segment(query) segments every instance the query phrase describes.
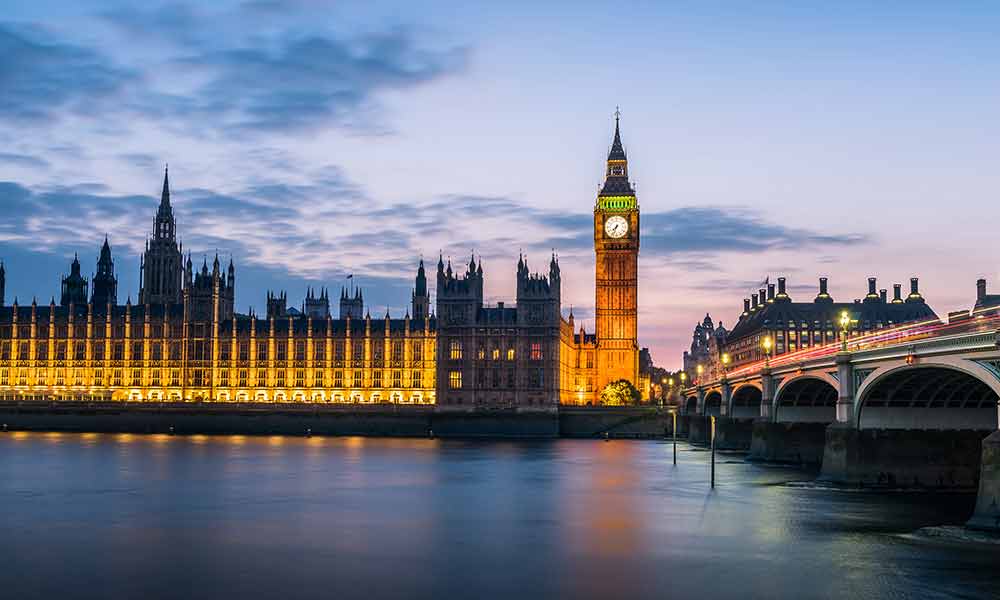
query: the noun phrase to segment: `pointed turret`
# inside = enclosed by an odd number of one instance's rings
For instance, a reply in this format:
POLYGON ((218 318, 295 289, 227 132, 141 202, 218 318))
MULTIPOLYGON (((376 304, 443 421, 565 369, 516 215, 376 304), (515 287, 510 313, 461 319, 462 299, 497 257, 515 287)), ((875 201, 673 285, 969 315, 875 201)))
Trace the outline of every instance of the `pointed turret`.
POLYGON ((170 194, 169 187, 168 164, 165 167, 163 184, 161 194, 160 210, 170 210, 170 194))
POLYGON ((426 319, 429 315, 429 293, 428 293, 426 276, 423 259, 420 259, 411 300, 411 305, 413 318, 418 319, 426 319))
POLYGON ((616 109, 615 118, 615 131, 613 141, 609 152, 608 159, 610 161, 626 161, 627 159, 626 154, 621 141, 620 132, 620 111, 616 109))
POLYGON ((100 257, 97 263, 97 270, 92 281, 92 290, 91 303, 98 306, 117 305, 117 279, 114 272, 114 264, 107 234, 100 252, 100 257))
POLYGON ((61 306, 68 306, 72 304, 85 305, 87 302, 88 292, 88 283, 86 279, 82 277, 80 263, 77 255, 74 255, 74 260, 71 264, 71 270, 70 274, 62 279, 61 288, 61 306))

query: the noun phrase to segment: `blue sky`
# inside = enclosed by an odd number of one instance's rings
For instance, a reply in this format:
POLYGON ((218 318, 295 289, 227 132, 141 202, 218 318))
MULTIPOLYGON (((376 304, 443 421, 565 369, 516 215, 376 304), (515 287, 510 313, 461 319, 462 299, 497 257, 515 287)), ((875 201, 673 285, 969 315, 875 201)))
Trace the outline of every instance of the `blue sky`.
POLYGON ((590 216, 618 106, 643 216, 640 297, 640 340, 663 366, 676 366, 694 323, 707 313, 731 325, 750 289, 766 276, 787 276, 796 299, 811 299, 817 277, 828 276, 837 299, 861 297, 870 274, 885 288, 916 275, 938 314, 971 305, 978 276, 999 285, 996 243, 1000 85, 1000 13, 991 3, 738 3, 533 3, 325 2, 298 0, 196 3, 68 2, 8 2, 0 26, 0 252, 7 265, 9 298, 49 300, 75 251, 91 271, 105 231, 110 234, 123 295, 138 290, 138 254, 152 224, 164 163, 169 161, 180 234, 194 255, 233 254, 238 267, 237 308, 262 307, 266 289, 286 289, 297 302, 309 284, 337 287, 353 272, 376 311, 404 312, 417 260, 444 254, 464 263, 472 250, 483 256, 489 301, 511 300, 517 253, 524 250, 533 268, 542 269, 552 248, 562 257, 564 301, 592 329, 593 275, 590 216))

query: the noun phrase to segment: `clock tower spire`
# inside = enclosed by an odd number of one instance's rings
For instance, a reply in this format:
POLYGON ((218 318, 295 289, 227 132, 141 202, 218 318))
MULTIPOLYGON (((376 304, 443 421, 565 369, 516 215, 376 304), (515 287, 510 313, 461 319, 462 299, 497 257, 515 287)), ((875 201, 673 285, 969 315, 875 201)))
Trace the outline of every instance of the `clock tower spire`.
POLYGON ((620 111, 616 110, 614 136, 608 156, 604 183, 597 197, 594 210, 594 239, 596 258, 595 272, 597 360, 597 391, 613 381, 625 379, 638 386, 637 297, 637 262, 639 247, 639 209, 635 193, 628 177, 628 163, 620 132, 620 111))

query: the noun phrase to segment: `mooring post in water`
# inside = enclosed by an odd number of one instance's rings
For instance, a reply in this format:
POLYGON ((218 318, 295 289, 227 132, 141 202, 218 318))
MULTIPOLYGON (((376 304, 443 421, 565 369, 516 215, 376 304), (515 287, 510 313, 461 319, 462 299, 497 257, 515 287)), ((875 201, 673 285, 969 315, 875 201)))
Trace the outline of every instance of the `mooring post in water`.
POLYGON ((673 436, 673 464, 676 465, 677 463, 677 411, 672 411, 673 423, 672 438, 673 436))
POLYGON ((711 488, 715 488, 715 466, 716 444, 716 416, 710 416, 711 424, 711 488))

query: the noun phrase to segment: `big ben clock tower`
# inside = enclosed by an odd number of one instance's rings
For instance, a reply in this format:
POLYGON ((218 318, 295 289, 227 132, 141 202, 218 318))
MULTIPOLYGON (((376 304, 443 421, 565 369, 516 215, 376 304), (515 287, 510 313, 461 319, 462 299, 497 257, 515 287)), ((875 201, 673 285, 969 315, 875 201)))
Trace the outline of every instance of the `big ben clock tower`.
POLYGON ((605 182, 597 197, 594 212, 594 240, 596 256, 596 288, 597 392, 609 383, 624 378, 638 387, 637 299, 637 262, 639 247, 639 209, 635 193, 629 181, 627 158, 621 142, 619 127, 620 113, 616 111, 614 139, 608 156, 605 182))

